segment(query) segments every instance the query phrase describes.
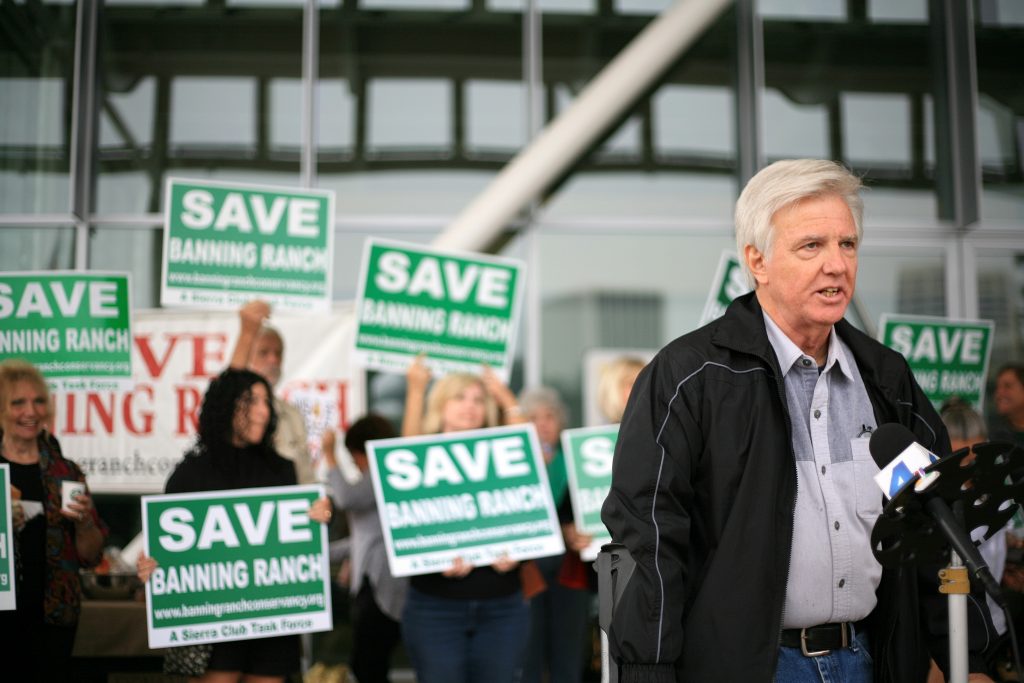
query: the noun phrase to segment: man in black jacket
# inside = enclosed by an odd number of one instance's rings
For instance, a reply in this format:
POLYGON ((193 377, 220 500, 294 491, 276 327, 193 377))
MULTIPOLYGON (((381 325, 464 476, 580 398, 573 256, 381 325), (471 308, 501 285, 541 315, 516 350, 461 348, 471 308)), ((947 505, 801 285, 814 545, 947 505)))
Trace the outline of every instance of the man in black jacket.
MULTIPOLYGON (((908 567, 882 570, 871 553, 870 532, 882 508, 882 495, 872 478, 886 463, 874 461, 867 447, 872 429, 896 421, 912 431, 920 443, 942 456, 950 451, 946 430, 902 358, 842 320, 854 292, 862 215, 859 179, 832 161, 800 160, 773 163, 750 180, 736 207, 737 248, 756 291, 735 301, 720 319, 665 346, 637 379, 620 428, 611 489, 602 513, 614 540, 626 545, 638 566, 614 614, 609 634, 613 657, 621 666, 621 681, 883 682, 924 683, 931 657, 947 670, 946 599, 938 594, 936 573, 908 567)), ((987 612, 980 607, 972 630, 971 671, 985 671, 979 655, 989 639, 987 612)), ((977 672, 971 681, 991 680, 977 672)))

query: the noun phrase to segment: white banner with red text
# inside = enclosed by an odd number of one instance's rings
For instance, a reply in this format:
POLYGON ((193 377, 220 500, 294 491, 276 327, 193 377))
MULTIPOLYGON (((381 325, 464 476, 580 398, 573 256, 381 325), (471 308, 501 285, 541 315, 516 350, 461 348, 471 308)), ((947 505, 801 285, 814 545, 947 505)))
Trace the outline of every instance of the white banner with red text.
MULTIPOLYGON (((91 491, 102 493, 162 493, 166 479, 194 441, 201 399, 210 380, 227 367, 238 332, 238 313, 166 310, 134 311, 132 354, 134 391, 56 392, 54 428, 66 456, 83 468, 91 491)), ((274 314, 268 322, 281 332, 285 345, 282 378, 276 389, 280 396, 299 408, 306 418, 311 453, 317 463, 321 433, 327 426, 343 432, 351 421, 365 412, 365 374, 348 361, 356 325, 353 303, 336 303, 329 315, 274 314)))

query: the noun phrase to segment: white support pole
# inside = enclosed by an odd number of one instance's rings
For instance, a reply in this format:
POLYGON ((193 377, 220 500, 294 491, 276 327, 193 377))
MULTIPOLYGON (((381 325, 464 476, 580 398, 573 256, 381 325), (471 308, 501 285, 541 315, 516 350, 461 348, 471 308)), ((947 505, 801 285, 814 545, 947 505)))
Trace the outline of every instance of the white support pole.
POLYGON ((479 251, 487 247, 521 209, 533 201, 594 143, 680 55, 732 4, 732 0, 679 0, 654 20, 590 82, 568 109, 548 125, 540 135, 524 148, 432 243, 437 248, 479 251))
MULTIPOLYGON (((949 683, 967 683, 969 670, 968 653, 968 626, 967 595, 950 593, 948 597, 948 617, 949 639, 950 671, 949 683)), ((959 568, 965 566, 962 560, 955 552, 951 550, 949 568, 959 568)))

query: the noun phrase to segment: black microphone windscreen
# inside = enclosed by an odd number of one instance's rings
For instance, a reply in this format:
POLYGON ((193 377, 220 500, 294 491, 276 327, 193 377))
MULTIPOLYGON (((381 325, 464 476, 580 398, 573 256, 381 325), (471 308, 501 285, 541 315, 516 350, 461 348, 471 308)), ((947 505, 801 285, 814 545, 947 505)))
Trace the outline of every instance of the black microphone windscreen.
POLYGON ((870 437, 869 448, 873 458, 880 462, 888 462, 904 451, 908 447, 916 441, 912 432, 904 426, 897 423, 886 423, 877 428, 870 437))

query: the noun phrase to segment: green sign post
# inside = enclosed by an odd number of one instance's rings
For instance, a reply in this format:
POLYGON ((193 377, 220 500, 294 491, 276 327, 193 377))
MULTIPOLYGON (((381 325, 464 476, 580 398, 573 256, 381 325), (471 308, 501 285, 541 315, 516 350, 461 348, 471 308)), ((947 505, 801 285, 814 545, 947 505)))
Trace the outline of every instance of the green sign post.
POLYGON ((253 185, 169 178, 166 185, 164 242, 161 299, 162 305, 233 309, 254 298, 263 298, 279 309, 306 312, 327 312, 330 306, 333 250, 334 192, 320 190, 265 187, 253 185))
POLYGON ((130 288, 128 275, 94 272, 47 271, 0 273, 0 359, 21 358, 34 364, 53 387, 65 390, 105 390, 131 387, 131 351, 130 288))
POLYGON ((581 554, 582 559, 590 561, 596 559, 601 546, 611 541, 610 534, 601 519, 601 508, 610 490, 612 471, 612 461, 617 440, 619 425, 602 426, 563 430, 561 437, 568 477, 570 498, 573 508, 575 525, 578 531, 592 537, 593 541, 581 554))
POLYGON ((393 372, 404 371, 417 354, 426 353, 428 365, 440 372, 459 371, 479 372, 482 362, 490 366, 507 382, 518 320, 525 266, 521 262, 482 255, 453 254, 402 243, 368 240, 365 247, 357 304, 358 326, 354 351, 356 361, 367 368, 393 372))
POLYGON ((991 351, 994 325, 993 321, 965 321, 934 317, 883 314, 879 328, 879 339, 886 346, 899 352, 906 358, 919 385, 936 407, 952 396, 959 396, 982 412, 991 351))
POLYGON ((721 316, 732 301, 751 290, 745 274, 737 257, 733 252, 727 250, 722 253, 707 301, 698 326, 702 326, 721 316))
POLYGON ((457 556, 477 566, 490 564, 504 555, 517 561, 563 553, 564 547, 542 457, 533 424, 425 436, 372 441, 367 444, 370 466, 391 571, 396 577, 439 572, 448 568, 457 556))
POLYGON ((143 528, 146 553, 159 563, 146 585, 148 637, 151 648, 266 637, 329 630, 332 625, 326 526, 309 519, 308 510, 313 502, 324 495, 322 487, 313 485, 151 496, 142 497, 143 528))
POLYGON ((14 549, 13 542, 12 510, 11 491, 10 466, 5 463, 0 465, 0 611, 16 610, 14 549))

